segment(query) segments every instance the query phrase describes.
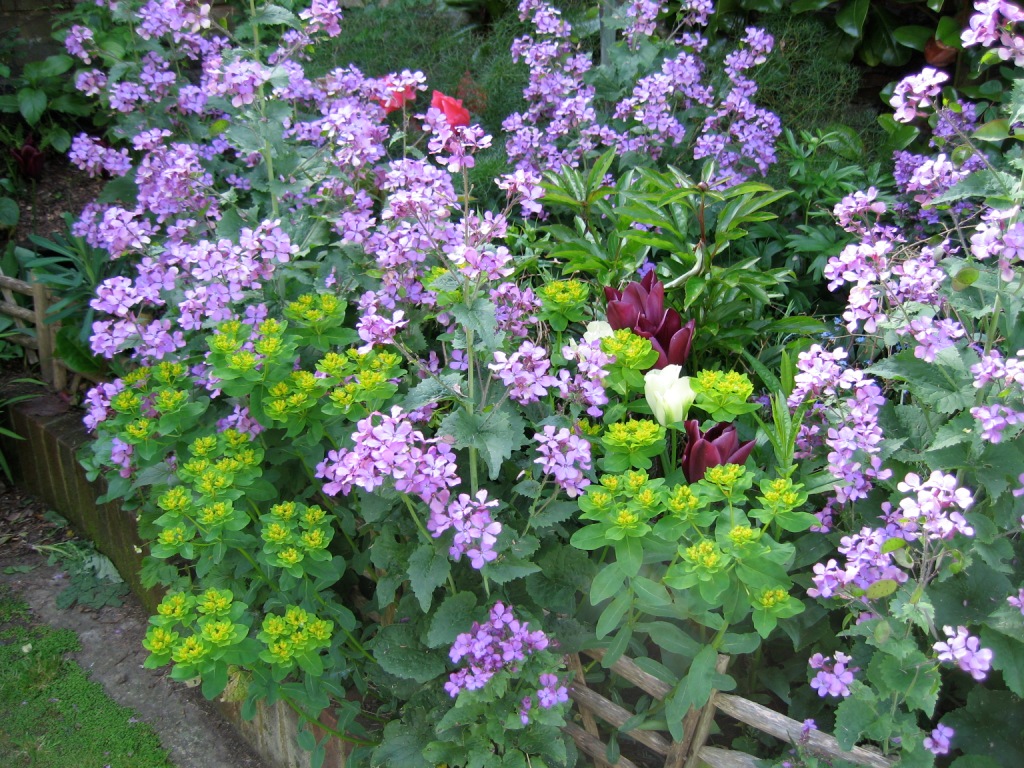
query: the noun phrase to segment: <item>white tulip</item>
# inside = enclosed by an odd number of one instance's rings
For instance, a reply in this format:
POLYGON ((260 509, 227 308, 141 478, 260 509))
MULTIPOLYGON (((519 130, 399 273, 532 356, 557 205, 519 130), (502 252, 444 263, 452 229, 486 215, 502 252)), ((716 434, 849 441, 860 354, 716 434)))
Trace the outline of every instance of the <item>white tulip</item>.
POLYGON ((681 365, 669 365, 662 369, 649 371, 645 376, 645 396, 655 418, 663 426, 684 421, 690 407, 697 396, 691 385, 690 377, 681 377, 681 365))

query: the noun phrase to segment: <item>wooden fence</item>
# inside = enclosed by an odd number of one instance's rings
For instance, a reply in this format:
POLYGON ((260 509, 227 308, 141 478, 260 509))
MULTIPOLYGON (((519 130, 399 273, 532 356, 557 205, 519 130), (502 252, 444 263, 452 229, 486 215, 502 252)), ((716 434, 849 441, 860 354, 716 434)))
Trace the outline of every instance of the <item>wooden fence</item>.
POLYGON ((44 285, 35 281, 29 282, 7 276, 0 270, 0 313, 12 317, 18 331, 3 339, 26 348, 30 362, 38 363, 43 381, 58 391, 66 388, 69 370, 55 354, 58 324, 47 324, 46 316, 51 303, 50 294, 44 285), (23 306, 18 302, 15 293, 31 298, 31 307, 23 306))
MULTIPOLYGON (((622 734, 656 755, 660 766, 671 768, 757 768, 759 762, 747 753, 707 746, 706 742, 719 712, 744 725, 773 736, 786 743, 799 744, 807 752, 834 759, 838 758, 869 768, 892 768, 896 761, 871 749, 856 747, 851 751, 843 751, 833 736, 814 730, 802 736, 803 724, 768 708, 738 696, 713 691, 710 700, 702 709, 689 711, 683 721, 683 741, 677 742, 663 732, 635 729, 622 734)), ((602 740, 598 720, 617 730, 635 715, 587 686, 579 655, 569 656, 569 668, 576 674, 569 694, 579 709, 582 726, 572 723, 566 725, 566 732, 573 738, 579 749, 593 759, 595 768, 638 768, 636 763, 624 756, 609 763, 607 744, 602 740)), ((663 700, 672 692, 672 686, 646 672, 624 655, 611 665, 610 671, 658 700, 663 700)), ((719 655, 716 670, 724 674, 729 662, 729 656, 719 655)), ((593 659, 602 660, 602 649, 584 652, 593 659)))

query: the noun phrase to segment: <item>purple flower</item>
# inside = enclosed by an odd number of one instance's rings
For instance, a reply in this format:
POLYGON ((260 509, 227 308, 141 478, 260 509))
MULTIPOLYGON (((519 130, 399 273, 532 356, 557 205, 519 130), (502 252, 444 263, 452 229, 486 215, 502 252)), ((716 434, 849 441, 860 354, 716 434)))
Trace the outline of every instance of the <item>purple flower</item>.
POLYGON ((978 637, 970 635, 966 627, 958 626, 955 633, 951 626, 944 626, 943 631, 947 637, 947 642, 936 642, 932 647, 937 653, 937 660, 955 663, 959 668, 969 673, 977 681, 984 680, 991 666, 993 652, 989 649, 980 647, 980 641, 978 637))
MULTIPOLYGON (((462 664, 462 668, 452 673, 444 687, 451 697, 455 698, 463 690, 474 690, 482 688, 498 671, 505 669, 516 671, 522 661, 532 653, 546 649, 550 642, 542 630, 530 631, 529 624, 515 619, 510 608, 499 602, 493 606, 488 621, 483 624, 475 622, 470 632, 458 635, 450 650, 449 657, 453 663, 462 664)), ((560 690, 544 685, 555 699, 560 696, 560 690)), ((530 706, 524 703, 520 711, 527 719, 530 706)))
POLYGON ((919 74, 906 77, 898 83, 890 100, 890 105, 894 107, 896 111, 894 115, 895 120, 899 122, 910 122, 916 117, 925 115, 923 108, 933 105, 935 99, 941 92, 942 83, 946 82, 949 78, 947 74, 930 67, 925 67, 919 74))
POLYGON ((851 657, 841 652, 835 652, 834 663, 832 657, 826 657, 819 653, 814 654, 809 660, 809 666, 819 671, 809 685, 816 691, 820 697, 847 697, 852 694, 849 685, 854 679, 854 674, 859 668, 848 668, 851 657))
POLYGON ((951 744, 951 739, 954 734, 954 730, 950 727, 939 724, 932 731, 930 735, 925 738, 923 743, 926 749, 937 755, 948 754, 951 744))
POLYGON ((548 394, 548 389, 558 384, 558 380, 549 374, 550 362, 547 357, 547 351, 529 341, 524 341, 516 352, 509 356, 500 350, 494 352, 495 363, 491 363, 488 367, 493 371, 507 388, 510 399, 523 405, 536 402, 548 394))
POLYGON ((590 443, 585 439, 572 433, 566 427, 558 430, 552 425, 547 425, 533 437, 538 444, 538 452, 542 455, 534 462, 542 465, 543 473, 552 475, 557 485, 564 489, 570 498, 578 497, 591 482, 584 475, 584 471, 591 470, 591 458, 590 443))

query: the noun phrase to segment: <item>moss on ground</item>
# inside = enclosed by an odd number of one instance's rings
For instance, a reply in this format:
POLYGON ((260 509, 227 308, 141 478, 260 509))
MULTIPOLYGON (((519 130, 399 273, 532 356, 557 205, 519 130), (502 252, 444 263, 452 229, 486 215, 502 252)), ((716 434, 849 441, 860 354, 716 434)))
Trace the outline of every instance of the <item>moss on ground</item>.
POLYGON ((0 765, 11 768, 173 768, 154 731, 147 725, 136 720, 132 711, 117 704, 67 655, 79 648, 74 632, 36 624, 26 604, 5 588, 0 586, 0 765))

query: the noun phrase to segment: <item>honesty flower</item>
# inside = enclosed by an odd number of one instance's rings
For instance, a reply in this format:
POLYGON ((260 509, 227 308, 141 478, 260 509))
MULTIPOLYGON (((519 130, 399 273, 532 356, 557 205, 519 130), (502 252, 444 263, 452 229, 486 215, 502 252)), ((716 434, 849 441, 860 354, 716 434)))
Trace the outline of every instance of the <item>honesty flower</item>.
POLYGON ((691 385, 690 377, 680 376, 682 369, 680 365, 669 365, 661 369, 654 369, 645 374, 645 396, 655 418, 663 426, 682 421, 686 416, 690 407, 697 396, 691 385))

